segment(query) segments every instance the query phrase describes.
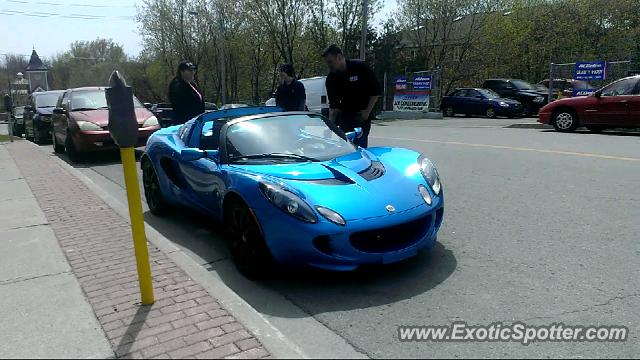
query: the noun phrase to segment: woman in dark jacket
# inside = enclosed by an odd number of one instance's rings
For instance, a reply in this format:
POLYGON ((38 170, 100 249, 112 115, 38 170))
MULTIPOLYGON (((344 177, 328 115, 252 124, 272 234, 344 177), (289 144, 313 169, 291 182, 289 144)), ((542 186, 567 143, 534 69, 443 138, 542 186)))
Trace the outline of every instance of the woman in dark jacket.
POLYGON ((196 66, 189 61, 183 60, 178 67, 176 76, 169 85, 169 99, 173 108, 173 118, 174 124, 182 124, 196 116, 204 113, 205 109, 203 96, 194 83, 196 66))

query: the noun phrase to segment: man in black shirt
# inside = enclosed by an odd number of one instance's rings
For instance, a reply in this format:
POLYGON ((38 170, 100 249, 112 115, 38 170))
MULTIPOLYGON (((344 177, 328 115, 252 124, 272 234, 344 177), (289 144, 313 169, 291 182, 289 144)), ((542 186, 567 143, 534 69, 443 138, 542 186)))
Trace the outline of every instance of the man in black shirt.
POLYGON ((174 114, 173 119, 174 125, 183 123, 205 112, 204 104, 204 100, 202 95, 195 85, 195 76, 196 66, 189 61, 183 60, 179 64, 175 78, 171 82, 169 88, 169 99, 172 105, 174 114))
POLYGON ((368 137, 371 127, 371 122, 374 116, 372 111, 380 95, 380 86, 371 69, 363 61, 346 60, 340 48, 336 45, 331 45, 324 51, 322 55, 329 68, 330 72, 326 79, 326 87, 330 110, 329 116, 331 121, 336 122, 341 129, 345 132, 353 131, 354 127, 361 127, 363 131, 362 137, 355 140, 355 144, 361 147, 368 147, 368 137))
POLYGON ((290 64, 283 64, 280 68, 280 81, 281 83, 276 92, 276 106, 283 108, 286 111, 305 111, 306 95, 304 86, 300 81, 296 80, 293 66, 290 64))

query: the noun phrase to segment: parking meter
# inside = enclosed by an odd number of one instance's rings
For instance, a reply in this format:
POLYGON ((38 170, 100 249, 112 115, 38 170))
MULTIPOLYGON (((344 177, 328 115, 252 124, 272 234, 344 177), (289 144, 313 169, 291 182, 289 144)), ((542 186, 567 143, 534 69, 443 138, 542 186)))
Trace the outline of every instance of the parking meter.
POLYGON ((106 98, 109 109, 109 122, 108 126, 111 136, 120 149, 126 188, 132 232, 142 305, 150 305, 154 303, 153 287, 149 259, 141 201, 134 148, 137 144, 138 136, 138 126, 133 99, 133 92, 131 87, 127 86, 125 81, 118 71, 114 71, 109 78, 110 87, 106 89, 106 98))
POLYGON ((125 80, 118 71, 113 71, 109 79, 110 87, 106 89, 106 98, 109 109, 108 127, 112 138, 119 147, 124 148, 136 147, 138 138, 138 126, 133 99, 133 92, 131 87, 126 85, 125 80))

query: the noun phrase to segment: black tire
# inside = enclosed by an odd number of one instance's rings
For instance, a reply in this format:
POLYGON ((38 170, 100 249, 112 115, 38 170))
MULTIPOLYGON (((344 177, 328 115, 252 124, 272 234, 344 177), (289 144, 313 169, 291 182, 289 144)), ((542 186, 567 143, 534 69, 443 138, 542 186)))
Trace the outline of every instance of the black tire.
POLYGON ((485 115, 486 117, 491 119, 496 118, 496 112, 495 108, 491 107, 488 107, 485 112, 485 115))
POLYGON ((24 127, 14 122, 12 125, 12 130, 13 136, 20 137, 21 137, 24 131, 24 127))
POLYGON ((274 262, 270 251, 266 243, 259 227, 253 215, 247 206, 241 200, 233 200, 225 209, 225 224, 229 234, 229 246, 232 257, 236 266, 241 273, 247 277, 252 279, 265 278, 272 274, 274 262))
POLYGON ((75 145, 69 135, 68 134, 65 143, 65 152, 66 152, 68 156, 70 161, 74 163, 82 161, 82 157, 75 147, 75 145))
POLYGON ((602 132, 605 128, 604 127, 596 126, 587 126, 587 128, 590 132, 598 134, 602 132))
POLYGON ((25 139, 31 141, 33 141, 34 140, 33 135, 33 129, 31 130, 32 132, 32 134, 29 134, 27 130, 26 123, 25 124, 25 131, 24 129, 25 139))
POLYGON ((171 207, 165 199, 161 191, 157 175, 150 160, 146 159, 143 159, 141 165, 143 176, 143 185, 145 196, 145 198, 150 210, 154 215, 161 216, 165 215, 171 211, 171 207))
POLYGON ((522 113, 522 117, 524 117, 526 118, 531 116, 532 114, 532 110, 531 105, 527 104, 523 104, 522 113))
POLYGON ((54 132, 52 130, 52 140, 53 148, 55 153, 64 153, 65 149, 65 147, 57 143, 57 140, 54 132))
POLYGON ((444 109, 444 115, 448 117, 454 117, 455 115, 455 111, 453 107, 449 106, 444 109))
POLYGON ((33 142, 39 145, 40 145, 44 143, 44 139, 43 139, 39 129, 38 128, 35 122, 32 124, 33 128, 33 142))
POLYGON ((570 132, 575 130, 579 125, 577 114, 573 110, 564 108, 566 109, 560 109, 553 113, 552 118, 552 124, 556 131, 563 132, 570 132))

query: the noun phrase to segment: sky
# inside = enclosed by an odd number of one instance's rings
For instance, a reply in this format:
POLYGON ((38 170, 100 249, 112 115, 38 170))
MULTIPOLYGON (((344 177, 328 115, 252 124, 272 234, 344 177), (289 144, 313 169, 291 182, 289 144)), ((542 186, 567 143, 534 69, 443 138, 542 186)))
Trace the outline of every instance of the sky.
MULTIPOLYGON (((70 44, 75 41, 90 41, 99 37, 113 40, 123 46, 126 53, 132 56, 138 55, 142 49, 141 38, 138 32, 138 26, 134 18, 137 13, 136 6, 142 3, 138 0, 0 0, 0 55, 9 53, 30 55, 34 47, 42 58, 50 58, 69 49, 70 44)), ((397 0, 383 0, 383 7, 374 22, 377 26, 391 13, 397 0)))

